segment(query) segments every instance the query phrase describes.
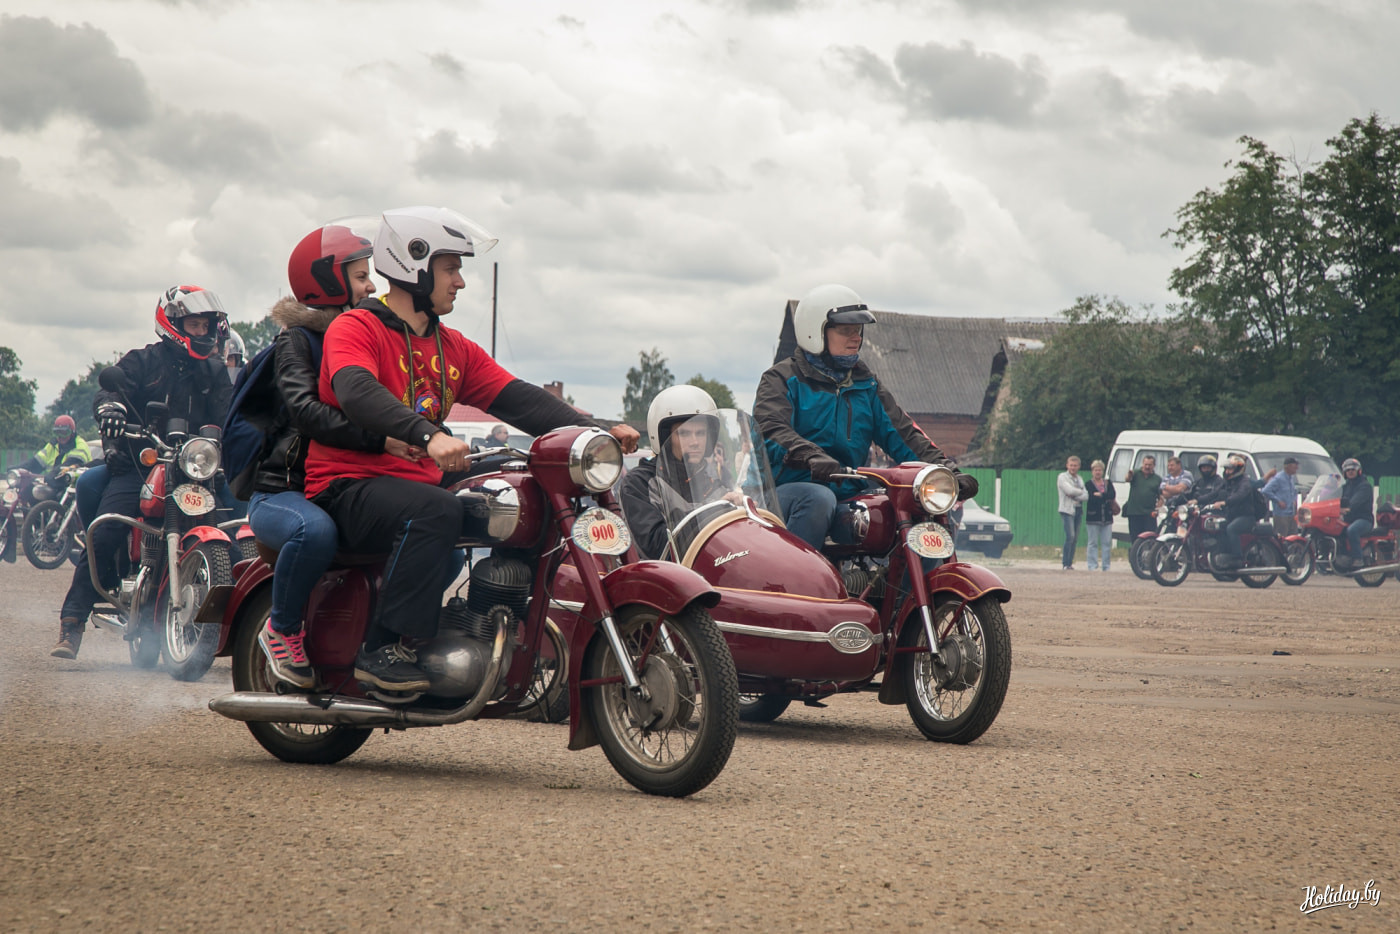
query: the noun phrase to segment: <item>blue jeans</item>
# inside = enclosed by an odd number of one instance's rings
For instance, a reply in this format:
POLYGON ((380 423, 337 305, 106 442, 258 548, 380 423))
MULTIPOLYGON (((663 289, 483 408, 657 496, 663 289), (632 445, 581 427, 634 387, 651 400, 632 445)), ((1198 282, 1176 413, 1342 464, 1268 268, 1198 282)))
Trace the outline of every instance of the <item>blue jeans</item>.
POLYGON ((1350 523, 1347 527, 1346 532, 1350 555, 1358 560, 1362 557, 1361 537, 1373 531, 1373 523, 1365 518, 1350 523))
POLYGON ((249 502, 248 517, 256 538, 270 547, 279 549, 272 589, 271 628, 280 633, 295 633, 301 629, 304 608, 317 581, 331 564, 337 549, 338 532, 335 523, 327 513, 306 499, 302 492, 285 491, 274 494, 256 492, 249 502))
POLYGON ((1083 510, 1077 507, 1072 514, 1060 513, 1063 527, 1065 540, 1062 549, 1062 566, 1068 568, 1072 566, 1078 538, 1078 529, 1083 510))
POLYGON ((98 514, 99 503, 110 478, 109 470, 104 462, 86 470, 76 483, 76 495, 79 517, 85 529, 98 514))
POLYGON ((1087 543, 1086 548, 1087 565, 1090 571, 1099 567, 1106 572, 1109 568, 1112 545, 1112 522, 1099 524, 1095 523, 1086 524, 1087 543))
POLYGON ((792 482, 777 486, 777 496, 785 524, 789 531, 819 551, 825 540, 837 507, 836 494, 828 486, 806 482, 792 482))
POLYGON ((1228 553, 1236 557, 1242 557, 1242 551, 1241 536, 1251 531, 1257 520, 1251 517, 1238 517, 1228 521, 1225 529, 1227 541, 1228 553))

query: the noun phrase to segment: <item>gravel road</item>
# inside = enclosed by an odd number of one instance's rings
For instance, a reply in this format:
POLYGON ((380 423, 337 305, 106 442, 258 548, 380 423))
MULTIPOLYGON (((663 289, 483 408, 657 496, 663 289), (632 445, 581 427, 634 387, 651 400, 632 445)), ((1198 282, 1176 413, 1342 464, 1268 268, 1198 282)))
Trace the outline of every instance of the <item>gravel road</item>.
POLYGON ((0 931, 173 931, 898 930, 1400 930, 1400 584, 1367 590, 1335 577, 1257 591, 1194 576, 1175 590, 1134 579, 1121 561, 1109 574, 1003 562, 996 567, 1016 594, 1007 608, 1015 663, 1002 715, 983 739, 962 748, 922 740, 902 707, 882 707, 871 694, 834 698, 825 709, 797 706, 771 725, 744 727, 727 768, 709 788, 685 801, 641 795, 614 773, 599 749, 568 753, 565 726, 498 721, 374 736, 357 755, 334 767, 291 767, 266 755, 242 725, 209 712, 208 699, 231 688, 227 658, 195 685, 132 668, 118 636, 90 630, 76 662, 49 658, 69 571, 0 564, 0 790, 5 838, 0 886, 0 931), (1306 886, 1364 889, 1369 881, 1380 901, 1302 913, 1306 886))

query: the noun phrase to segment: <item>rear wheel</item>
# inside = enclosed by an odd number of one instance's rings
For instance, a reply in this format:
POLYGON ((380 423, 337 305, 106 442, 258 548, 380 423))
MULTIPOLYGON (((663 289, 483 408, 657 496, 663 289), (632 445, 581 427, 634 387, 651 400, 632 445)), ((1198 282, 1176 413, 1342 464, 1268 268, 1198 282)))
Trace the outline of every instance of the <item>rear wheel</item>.
POLYGON ((1189 560, 1184 551, 1184 541, 1177 540, 1159 544, 1154 550, 1153 563, 1150 569, 1151 577, 1159 584, 1170 587, 1180 585, 1190 573, 1189 560))
POLYGON ((792 699, 779 695, 741 694, 739 700, 739 719, 744 722, 757 723, 772 722, 784 713, 790 704, 792 699))
MULTIPOLYGON (((359 749, 372 733, 372 729, 338 725, 322 725, 263 722, 246 722, 248 729, 263 748, 282 761, 309 764, 331 764, 341 761, 359 749)), ((273 693, 277 691, 279 682, 258 642, 258 635, 270 617, 271 592, 269 587, 253 598, 241 615, 232 659, 233 683, 237 692, 273 693)))
MULTIPOLYGON (((1389 572, 1362 573, 1355 574, 1353 578, 1359 586, 1370 588, 1379 587, 1384 581, 1389 572)), ((1374 545, 1365 545, 1362 551, 1364 565, 1373 565, 1377 563, 1374 545)))
POLYGON ((1316 558, 1310 543, 1305 538, 1285 544, 1285 563, 1289 570, 1283 577, 1285 584, 1296 586, 1302 584, 1312 576, 1316 567, 1316 558))
POLYGON ((227 547, 223 542, 202 542, 185 553, 179 560, 180 607, 175 608, 168 585, 161 595, 157 608, 157 622, 163 638, 162 650, 171 676, 180 681, 197 681, 206 673, 212 664, 217 647, 220 627, 218 623, 197 623, 194 618, 211 588, 233 584, 227 547))
POLYGON ((561 631, 553 621, 546 618, 545 640, 536 659, 534 677, 528 694, 518 703, 518 713, 513 715, 535 722, 560 723, 569 717, 569 695, 567 681, 567 648, 561 631))
POLYGON ((1284 564, 1284 557, 1276 545, 1266 540, 1255 540, 1243 551, 1244 565, 1239 572, 1239 579, 1248 587, 1255 589, 1263 589, 1269 587, 1278 577, 1277 573, 1259 574, 1250 572, 1249 567, 1277 567, 1284 564))
MULTIPOLYGON (((940 635, 940 658, 937 662, 931 652, 909 652, 899 655, 897 674, 903 681, 907 708, 919 732, 932 741, 965 744, 978 738, 992 725, 1003 703, 1008 686, 1011 657, 1009 631, 1000 602, 991 596, 965 603, 949 596, 937 601, 932 613, 935 633, 942 633, 956 617, 947 635, 940 635)), ((906 624, 906 644, 914 648, 928 647, 928 637, 922 621, 913 616, 906 624)))
POLYGON ((61 503, 55 500, 45 500, 32 508, 25 519, 22 537, 22 543, 26 556, 33 565, 42 569, 54 569, 68 559, 72 543, 71 534, 63 527, 64 509, 61 503))
POLYGON ((672 616, 645 606, 633 605, 618 610, 615 620, 628 663, 637 672, 647 696, 634 695, 623 682, 621 663, 601 631, 593 641, 583 667, 585 679, 609 682, 590 687, 583 693, 583 702, 608 760, 625 780, 646 793, 681 798, 704 788, 721 772, 733 749, 738 723, 738 683, 732 657, 711 616, 695 604, 672 616))

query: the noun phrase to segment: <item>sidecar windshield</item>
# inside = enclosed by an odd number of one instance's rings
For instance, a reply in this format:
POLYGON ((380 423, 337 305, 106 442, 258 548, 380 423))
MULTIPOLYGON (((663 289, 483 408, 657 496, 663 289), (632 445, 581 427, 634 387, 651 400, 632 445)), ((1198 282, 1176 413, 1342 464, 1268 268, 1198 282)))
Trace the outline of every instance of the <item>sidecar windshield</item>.
POLYGON ((1342 478, 1336 473, 1325 473, 1318 477, 1304 499, 1305 504, 1339 498, 1342 485, 1342 478))
POLYGON ((656 481, 652 485, 650 500, 663 511, 673 547, 666 556, 680 561, 698 534, 717 518, 741 510, 764 520, 780 514, 771 473, 763 448, 762 438, 749 414, 732 409, 722 409, 715 415, 701 415, 682 422, 670 422, 665 438, 653 442, 656 449, 656 481))

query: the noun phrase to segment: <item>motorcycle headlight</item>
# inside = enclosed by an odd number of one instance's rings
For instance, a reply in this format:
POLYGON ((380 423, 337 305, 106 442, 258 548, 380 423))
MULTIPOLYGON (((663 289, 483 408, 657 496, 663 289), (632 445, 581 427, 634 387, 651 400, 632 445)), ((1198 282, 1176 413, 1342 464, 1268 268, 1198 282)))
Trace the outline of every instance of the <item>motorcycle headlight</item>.
POLYGON ((181 450, 178 460, 181 471, 192 480, 205 481, 213 477, 219 468, 220 460, 220 453, 218 444, 207 438, 194 438, 187 441, 181 450))
POLYGON ((1306 526, 1310 524, 1311 520, 1311 509, 1305 508, 1299 508, 1296 515, 1296 521, 1299 526, 1306 526))
POLYGON ((571 480, 591 493, 597 493, 611 488, 621 475, 623 463, 621 444, 609 434, 601 431, 581 433, 573 444, 570 451, 569 468, 571 480))
POLYGON ((19 472, 13 468, 6 473, 6 481, 9 486, 18 486, 20 479, 19 472))
POLYGON ((941 465, 931 465, 922 469, 915 479, 914 488, 915 495, 925 511, 932 515, 940 515, 953 509, 957 500, 957 485, 955 476, 950 469, 941 465))
POLYGON ((1184 504, 1177 507, 1176 513, 1178 520, 1185 521, 1189 515, 1189 507, 1184 504))

